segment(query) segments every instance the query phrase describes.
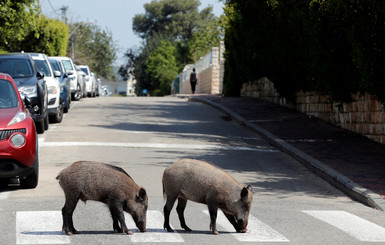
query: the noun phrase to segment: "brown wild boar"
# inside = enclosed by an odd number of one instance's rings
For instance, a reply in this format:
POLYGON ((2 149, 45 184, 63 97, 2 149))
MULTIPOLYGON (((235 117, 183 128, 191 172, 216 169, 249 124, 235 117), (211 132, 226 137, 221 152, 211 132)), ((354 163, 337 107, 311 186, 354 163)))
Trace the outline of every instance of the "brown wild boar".
POLYGON ((113 221, 113 230, 120 233, 133 234, 128 229, 126 225, 123 211, 130 213, 137 226, 141 232, 146 232, 146 215, 148 204, 148 197, 145 190, 136 184, 133 180, 122 168, 98 162, 84 161, 73 162, 72 165, 61 171, 57 177, 65 195, 65 204, 62 209, 63 223, 63 231, 68 235, 76 234, 78 233, 73 224, 73 213, 79 199, 85 202, 88 200, 100 201, 108 205, 113 221))
POLYGON ((166 203, 164 207, 164 229, 170 232, 173 231, 169 224, 169 218, 171 210, 177 198, 178 204, 176 209, 178 214, 181 226, 187 231, 192 230, 186 225, 184 215, 184 210, 186 206, 187 200, 189 200, 200 203, 207 204, 210 215, 210 229, 213 234, 219 234, 216 228, 216 221, 218 208, 222 210, 224 214, 237 231, 243 233, 247 231, 248 219, 249 213, 253 198, 253 194, 251 191, 251 186, 244 187, 230 175, 217 167, 203 161, 188 159, 183 159, 167 167, 163 175, 163 194, 166 199, 166 203))

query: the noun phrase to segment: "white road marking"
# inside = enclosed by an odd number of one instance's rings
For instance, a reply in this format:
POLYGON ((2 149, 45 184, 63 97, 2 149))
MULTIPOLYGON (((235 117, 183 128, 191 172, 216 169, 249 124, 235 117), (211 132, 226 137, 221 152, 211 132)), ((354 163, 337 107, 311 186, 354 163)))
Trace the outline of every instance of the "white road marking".
POLYGON ((137 148, 153 148, 176 149, 184 149, 207 150, 233 150, 248 151, 271 152, 277 152, 277 150, 271 148, 261 147, 256 146, 256 148, 237 146, 210 145, 183 144, 177 144, 155 143, 131 143, 109 142, 44 142, 46 141, 40 143, 40 147, 61 147, 70 146, 68 147, 75 146, 93 146, 114 147, 137 148))
POLYGON ((60 211, 18 211, 16 214, 16 244, 66 244, 70 243, 69 237, 62 232, 62 216, 60 211))
MULTIPOLYGON (((278 232, 252 215, 249 215, 249 217, 247 229, 248 229, 247 233, 236 233, 234 228, 221 211, 218 211, 217 220, 217 225, 219 225, 228 231, 233 233, 232 234, 238 241, 247 242, 289 242, 289 240, 283 236, 278 232)), ((209 216, 209 212, 207 210, 203 210, 204 213, 209 216)))
MULTIPOLYGON (((180 242, 178 243, 185 242, 181 235, 176 232, 168 232, 163 229, 163 219, 164 221, 163 215, 160 211, 152 210, 147 210, 147 217, 146 224, 147 232, 142 233, 137 229, 133 235, 129 236, 132 242, 153 243, 158 242, 169 243, 180 242)), ((125 213, 125 217, 126 223, 129 229, 136 226, 132 218, 129 214, 125 213)))
POLYGON ((385 242, 385 228, 354 215, 344 211, 301 211, 315 218, 325 222, 345 232, 355 238, 361 241, 372 242, 385 242))
POLYGON ((11 193, 12 192, 1 192, 0 195, 0 200, 4 200, 8 198, 11 193))

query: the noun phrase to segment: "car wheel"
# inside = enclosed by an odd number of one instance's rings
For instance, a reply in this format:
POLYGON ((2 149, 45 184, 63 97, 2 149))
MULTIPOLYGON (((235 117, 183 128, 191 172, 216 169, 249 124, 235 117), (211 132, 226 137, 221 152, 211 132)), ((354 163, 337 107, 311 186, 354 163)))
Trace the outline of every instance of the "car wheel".
POLYGON ((44 119, 44 127, 45 131, 49 129, 49 119, 48 112, 46 116, 44 119))
POLYGON ((37 133, 39 134, 43 134, 45 130, 45 125, 44 127, 45 121, 45 119, 44 119, 40 121, 35 123, 37 133))
POLYGON ((64 109, 63 103, 61 99, 60 98, 59 104, 59 108, 58 106, 56 114, 52 116, 52 121, 55 123, 60 123, 62 121, 64 109))
POLYGON ((73 98, 75 101, 79 101, 81 99, 82 95, 82 93, 81 88, 79 84, 77 84, 77 88, 76 93, 75 93, 73 98))
POLYGON ((38 151, 36 151, 36 157, 35 161, 33 165, 33 169, 32 173, 25 177, 25 179, 20 179, 20 186, 23 188, 31 189, 36 187, 38 183, 39 171, 39 164, 38 151))

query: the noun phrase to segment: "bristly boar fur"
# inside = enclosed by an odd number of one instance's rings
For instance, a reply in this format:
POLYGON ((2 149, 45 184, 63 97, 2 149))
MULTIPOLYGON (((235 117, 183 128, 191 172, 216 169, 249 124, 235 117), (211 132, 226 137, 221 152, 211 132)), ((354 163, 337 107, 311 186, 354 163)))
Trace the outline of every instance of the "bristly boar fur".
POLYGON ((65 204, 62 209, 63 221, 63 231, 68 235, 76 234, 78 233, 73 224, 73 214, 79 199, 85 202, 88 200, 100 201, 108 205, 113 221, 113 231, 122 232, 128 234, 133 234, 128 229, 126 225, 123 211, 130 213, 140 231, 145 233, 146 229, 146 215, 148 204, 148 197, 144 188, 137 185, 133 180, 123 169, 119 167, 98 162, 84 161, 78 161, 60 172, 57 177, 65 195, 65 204))
POLYGON ((249 214, 253 198, 253 194, 250 185, 246 187, 243 186, 231 176, 217 167, 203 161, 188 159, 183 159, 166 168, 163 175, 163 194, 166 199, 166 203, 164 207, 164 228, 171 232, 173 231, 169 224, 169 218, 171 210, 177 198, 178 204, 176 209, 178 214, 181 226, 187 231, 192 230, 186 225, 184 215, 184 210, 186 206, 187 200, 189 200, 200 203, 207 204, 210 215, 210 229, 213 234, 219 234, 216 228, 216 221, 218 208, 222 210, 225 215, 237 232, 243 233, 247 231, 248 219, 249 214))

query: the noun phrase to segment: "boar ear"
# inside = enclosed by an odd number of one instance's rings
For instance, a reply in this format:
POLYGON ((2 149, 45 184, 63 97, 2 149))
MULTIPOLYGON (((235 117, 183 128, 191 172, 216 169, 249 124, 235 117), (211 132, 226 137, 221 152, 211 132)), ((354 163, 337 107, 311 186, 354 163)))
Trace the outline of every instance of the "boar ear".
POLYGON ((247 192, 252 190, 252 188, 249 184, 247 187, 243 187, 242 191, 241 192, 241 198, 244 199, 248 197, 249 193, 250 192, 247 192))
POLYGON ((147 193, 146 195, 146 190, 144 188, 140 188, 139 193, 138 192, 137 197, 140 198, 138 199, 142 201, 145 200, 147 193))

